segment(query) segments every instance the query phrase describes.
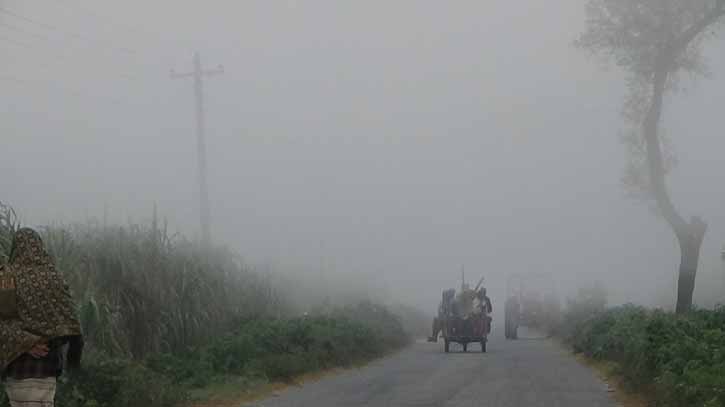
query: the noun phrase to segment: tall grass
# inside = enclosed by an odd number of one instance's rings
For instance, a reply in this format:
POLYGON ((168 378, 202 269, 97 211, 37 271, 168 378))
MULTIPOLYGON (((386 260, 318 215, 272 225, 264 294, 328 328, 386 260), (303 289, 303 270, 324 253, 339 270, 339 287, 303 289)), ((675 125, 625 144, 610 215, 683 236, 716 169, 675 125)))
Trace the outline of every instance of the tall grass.
MULTIPOLYGON (((71 286, 78 304, 82 325, 90 348, 114 356, 128 356, 139 359, 153 353, 187 351, 226 331, 231 323, 240 319, 278 315, 284 306, 279 296, 265 277, 244 265, 240 258, 227 249, 217 247, 207 248, 181 236, 169 234, 167 226, 155 217, 148 225, 108 226, 96 223, 48 226, 41 230, 46 246, 71 286)), ((13 233, 17 226, 17 218, 9 206, 0 206, 0 261, 6 261, 13 233)))
POLYGON ((0 202, 0 266, 6 264, 8 260, 8 256, 12 245, 12 237, 17 227, 18 222, 16 214, 12 208, 0 202))

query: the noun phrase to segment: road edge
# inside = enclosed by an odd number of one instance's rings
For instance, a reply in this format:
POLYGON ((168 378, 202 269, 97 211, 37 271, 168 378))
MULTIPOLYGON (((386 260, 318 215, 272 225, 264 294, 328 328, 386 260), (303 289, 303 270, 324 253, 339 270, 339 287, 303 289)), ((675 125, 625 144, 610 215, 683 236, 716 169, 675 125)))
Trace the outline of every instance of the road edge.
POLYGON ((231 407, 248 406, 252 403, 270 397, 276 397, 282 392, 292 387, 297 387, 316 382, 332 376, 361 369, 366 367, 372 363, 394 356, 410 348, 417 341, 412 341, 409 344, 401 348, 372 359, 346 367, 335 367, 307 373, 297 376, 286 382, 274 381, 276 382, 268 382, 241 388, 238 390, 238 394, 230 395, 229 399, 222 399, 196 400, 188 404, 188 407, 231 407))

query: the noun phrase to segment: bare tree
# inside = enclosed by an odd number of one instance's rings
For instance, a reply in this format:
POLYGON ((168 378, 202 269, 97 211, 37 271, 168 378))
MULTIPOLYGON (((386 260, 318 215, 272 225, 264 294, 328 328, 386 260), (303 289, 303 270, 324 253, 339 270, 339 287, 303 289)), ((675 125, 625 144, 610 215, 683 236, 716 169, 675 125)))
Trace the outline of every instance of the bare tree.
POLYGON ((589 0, 587 7, 587 28, 576 42, 577 46, 614 62, 628 73, 629 96, 624 109, 624 117, 633 128, 625 139, 630 147, 631 160, 624 177, 625 185, 654 203, 659 214, 667 221, 677 238, 681 253, 676 310, 679 314, 691 308, 701 245, 708 226, 701 218, 694 216, 688 221, 674 205, 666 184, 666 176, 676 162, 660 129, 665 95, 675 90, 683 74, 706 76, 708 72, 702 56, 703 40, 715 35, 715 30, 725 15, 725 0, 589 0))

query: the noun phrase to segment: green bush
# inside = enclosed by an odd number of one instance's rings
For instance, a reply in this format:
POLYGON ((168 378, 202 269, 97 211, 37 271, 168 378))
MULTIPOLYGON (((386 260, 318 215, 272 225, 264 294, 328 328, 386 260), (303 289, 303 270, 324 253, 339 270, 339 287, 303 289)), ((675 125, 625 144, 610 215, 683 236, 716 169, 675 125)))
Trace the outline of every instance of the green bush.
POLYGON ((645 389, 650 391, 658 405, 664 407, 725 406, 725 333, 725 309, 710 311, 700 310, 684 315, 679 315, 628 305, 611 309, 589 319, 578 322, 567 339, 574 349, 596 359, 616 362, 620 367, 620 372, 630 386, 636 389, 645 389))
MULTIPOLYGON (((334 367, 346 367, 365 362, 399 348, 408 341, 398 318, 382 307, 367 302, 356 306, 336 311, 330 316, 318 316, 287 319, 259 319, 242 321, 230 332, 197 349, 175 354, 156 354, 140 362, 92 354, 85 358, 84 367, 81 371, 61 378, 57 397, 58 405, 66 407, 166 407, 175 406, 187 399, 188 390, 206 386, 217 380, 221 381, 230 376, 241 376, 272 381, 287 381, 306 373, 334 367)), ((4 392, 0 397, 0 406, 5 407, 2 403, 4 392)))
MULTIPOLYGON (((120 359, 114 359, 95 355, 86 359, 84 368, 78 372, 65 374, 59 378, 56 402, 57 406, 70 407, 175 407, 188 398, 186 390, 175 384, 168 378, 153 371, 139 363, 120 359)), ((3 389, 0 393, 0 406, 5 407, 9 406, 3 389)))
POLYGON ((335 311, 333 316, 321 316, 305 317, 282 320, 254 320, 241 322, 232 332, 195 351, 176 356, 164 355, 149 359, 148 365, 152 369, 172 379, 176 383, 193 385, 205 385, 213 376, 226 375, 260 376, 268 380, 286 380, 304 373, 332 367, 345 367, 364 362, 404 346, 408 338, 397 318, 382 307, 365 303, 357 306, 335 311))

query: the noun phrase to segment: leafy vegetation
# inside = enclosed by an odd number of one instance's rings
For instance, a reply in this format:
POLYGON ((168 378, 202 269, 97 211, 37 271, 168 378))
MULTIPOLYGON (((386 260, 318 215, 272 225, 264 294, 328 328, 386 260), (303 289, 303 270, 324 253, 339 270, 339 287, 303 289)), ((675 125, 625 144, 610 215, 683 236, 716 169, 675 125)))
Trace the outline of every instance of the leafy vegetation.
POLYGON ((591 315, 587 318, 566 321, 571 325, 567 339, 575 350, 595 359, 615 362, 619 367, 618 372, 634 390, 644 391, 651 395, 657 406, 670 407, 690 407, 695 406, 712 407, 725 405, 725 342, 725 308, 712 311, 700 310, 681 315, 631 305, 627 305, 591 315))
POLYGON ((147 361, 150 368, 172 379, 175 384, 193 387, 205 386, 224 376, 244 376, 262 379, 266 381, 286 381, 305 373, 333 367, 348 367, 385 354, 406 344, 407 338, 398 319, 384 308, 368 303, 362 303, 357 306, 335 311, 335 316, 312 316, 283 320, 252 320, 240 322, 236 329, 197 351, 182 355, 160 354, 147 361), (378 314, 378 318, 364 318, 371 313, 378 314))
MULTIPOLYGON (((59 405, 70 407, 160 407, 175 406, 189 399, 191 390, 234 378, 249 378, 250 383, 290 380, 301 374, 327 368, 359 364, 403 346, 409 338, 400 319, 385 307, 368 302, 342 307, 330 307, 308 316, 292 317, 291 307, 284 301, 285 295, 274 288, 270 278, 244 265, 240 258, 224 248, 205 248, 178 235, 170 235, 166 226, 155 217, 149 225, 110 226, 94 223, 67 227, 51 226, 41 229, 46 245, 74 291, 87 343, 87 353, 82 371, 61 378, 57 400, 59 405)), ((6 263, 17 219, 11 208, 0 204, 0 264, 6 263)), ((0 406, 7 407, 4 391, 0 392, 0 406)))

